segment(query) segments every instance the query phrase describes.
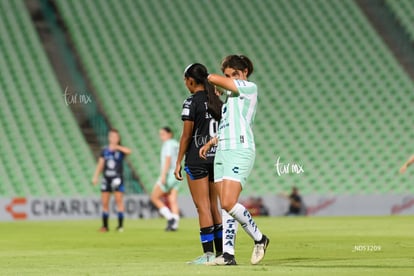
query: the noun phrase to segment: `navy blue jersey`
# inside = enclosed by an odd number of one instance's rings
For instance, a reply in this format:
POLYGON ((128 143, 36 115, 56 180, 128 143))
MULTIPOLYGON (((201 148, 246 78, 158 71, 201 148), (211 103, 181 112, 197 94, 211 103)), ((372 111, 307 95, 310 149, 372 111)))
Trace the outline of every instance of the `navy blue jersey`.
POLYGON ((216 150, 216 146, 213 146, 207 154, 207 160, 201 159, 199 156, 199 149, 217 134, 218 124, 212 117, 208 110, 207 104, 208 100, 207 91, 199 91, 187 98, 184 102, 181 116, 183 121, 189 120, 194 122, 192 137, 190 144, 186 153, 186 157, 185 161, 186 165, 211 164, 213 163, 216 150))
POLYGON ((104 160, 104 168, 103 173, 104 177, 110 177, 108 178, 118 177, 122 178, 123 166, 124 153, 120 151, 113 151, 108 148, 110 147, 104 147, 102 151, 100 156, 105 159, 104 160))

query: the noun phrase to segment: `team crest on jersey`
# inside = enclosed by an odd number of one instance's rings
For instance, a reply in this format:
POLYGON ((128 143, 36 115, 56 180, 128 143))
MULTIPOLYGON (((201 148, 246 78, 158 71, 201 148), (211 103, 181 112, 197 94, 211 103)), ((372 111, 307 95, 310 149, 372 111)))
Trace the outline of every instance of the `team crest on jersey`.
POLYGON ((116 163, 113 159, 109 159, 107 162, 107 165, 109 169, 114 169, 116 165, 116 163))
POLYGON ((114 157, 115 159, 119 159, 120 157, 120 152, 116 151, 118 152, 115 152, 114 157))

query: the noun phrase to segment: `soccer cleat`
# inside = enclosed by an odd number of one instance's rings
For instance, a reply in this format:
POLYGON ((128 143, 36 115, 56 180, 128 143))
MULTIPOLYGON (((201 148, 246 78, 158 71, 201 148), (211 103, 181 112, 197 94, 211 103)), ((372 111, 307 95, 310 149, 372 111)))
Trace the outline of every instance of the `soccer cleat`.
POLYGON ((234 255, 231 255, 227 253, 225 253, 215 258, 214 261, 206 263, 206 265, 211 266, 231 265, 237 265, 234 255))
POLYGON ((123 233, 124 232, 124 228, 119 226, 118 226, 116 230, 118 231, 116 232, 123 233))
POLYGON ((270 240, 266 237, 268 236, 263 235, 262 240, 259 242, 255 242, 255 243, 251 259, 251 264, 255 265, 257 264, 264 258, 266 250, 270 242, 270 240))
POLYGON ((101 227, 99 230, 99 232, 105 233, 109 231, 110 230, 106 227, 101 227))
POLYGON ((165 229, 165 231, 175 231, 178 229, 174 228, 174 226, 176 223, 176 219, 173 218, 167 221, 167 225, 165 229))
POLYGON ((215 258, 215 254, 211 252, 207 252, 201 256, 198 257, 192 261, 188 262, 187 263, 187 264, 198 265, 204 265, 208 263, 213 262, 215 258))

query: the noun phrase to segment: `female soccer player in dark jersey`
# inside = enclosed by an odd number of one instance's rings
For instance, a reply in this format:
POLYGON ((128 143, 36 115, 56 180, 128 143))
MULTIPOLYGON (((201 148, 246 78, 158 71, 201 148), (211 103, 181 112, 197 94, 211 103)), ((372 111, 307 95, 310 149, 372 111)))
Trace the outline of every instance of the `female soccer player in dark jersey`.
POLYGON ((185 84, 192 95, 184 101, 182 112, 183 128, 176 165, 175 175, 178 180, 182 180, 181 171, 181 163, 185 154, 185 169, 191 194, 199 216, 200 236, 204 254, 190 263, 195 264, 203 264, 213 261, 215 257, 214 253, 214 245, 218 256, 222 251, 222 234, 221 215, 218 209, 218 197, 214 185, 213 164, 216 147, 212 147, 209 151, 205 160, 199 157, 199 149, 212 137, 216 135, 222 102, 216 94, 214 88, 207 80, 208 73, 207 69, 203 64, 195 63, 188 66, 184 73, 185 84))
POLYGON ((224 58, 221 65, 221 69, 225 76, 213 74, 209 75, 208 79, 210 83, 224 89, 227 97, 222 109, 222 116, 219 126, 218 135, 209 141, 200 151, 200 157, 206 158, 211 147, 218 145, 214 163, 215 182, 219 189, 220 201, 223 209, 224 255, 214 261, 218 265, 229 265, 236 264, 234 256, 234 225, 237 220, 245 231, 254 241, 254 247, 251 259, 251 264, 258 264, 263 258, 270 240, 260 231, 248 210, 238 202, 239 196, 253 167, 255 156, 255 145, 252 127, 256 112, 258 93, 257 85, 247 79, 253 73, 253 65, 248 57, 241 55, 231 55, 224 58))
POLYGON ((123 169, 123 160, 125 156, 130 154, 131 150, 128 148, 120 145, 120 140, 121 140, 119 132, 115 129, 111 129, 108 134, 108 146, 104 147, 99 158, 98 162, 92 181, 95 186, 98 182, 100 173, 103 173, 103 177, 101 186, 102 214, 102 218, 103 224, 100 230, 102 232, 108 232, 109 230, 108 224, 109 212, 109 203, 110 195, 113 191, 115 194, 115 198, 118 214, 118 223, 117 232, 123 232, 123 226, 124 210, 123 199, 124 187, 122 175, 123 169))

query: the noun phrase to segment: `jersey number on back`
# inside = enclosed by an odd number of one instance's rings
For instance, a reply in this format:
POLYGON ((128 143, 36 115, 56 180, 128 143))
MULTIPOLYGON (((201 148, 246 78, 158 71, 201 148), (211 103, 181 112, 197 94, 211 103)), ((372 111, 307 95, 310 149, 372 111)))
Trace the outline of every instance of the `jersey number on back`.
POLYGON ((209 133, 210 137, 215 137, 217 135, 218 127, 219 124, 218 123, 215 119, 212 118, 210 121, 209 126, 209 133))

